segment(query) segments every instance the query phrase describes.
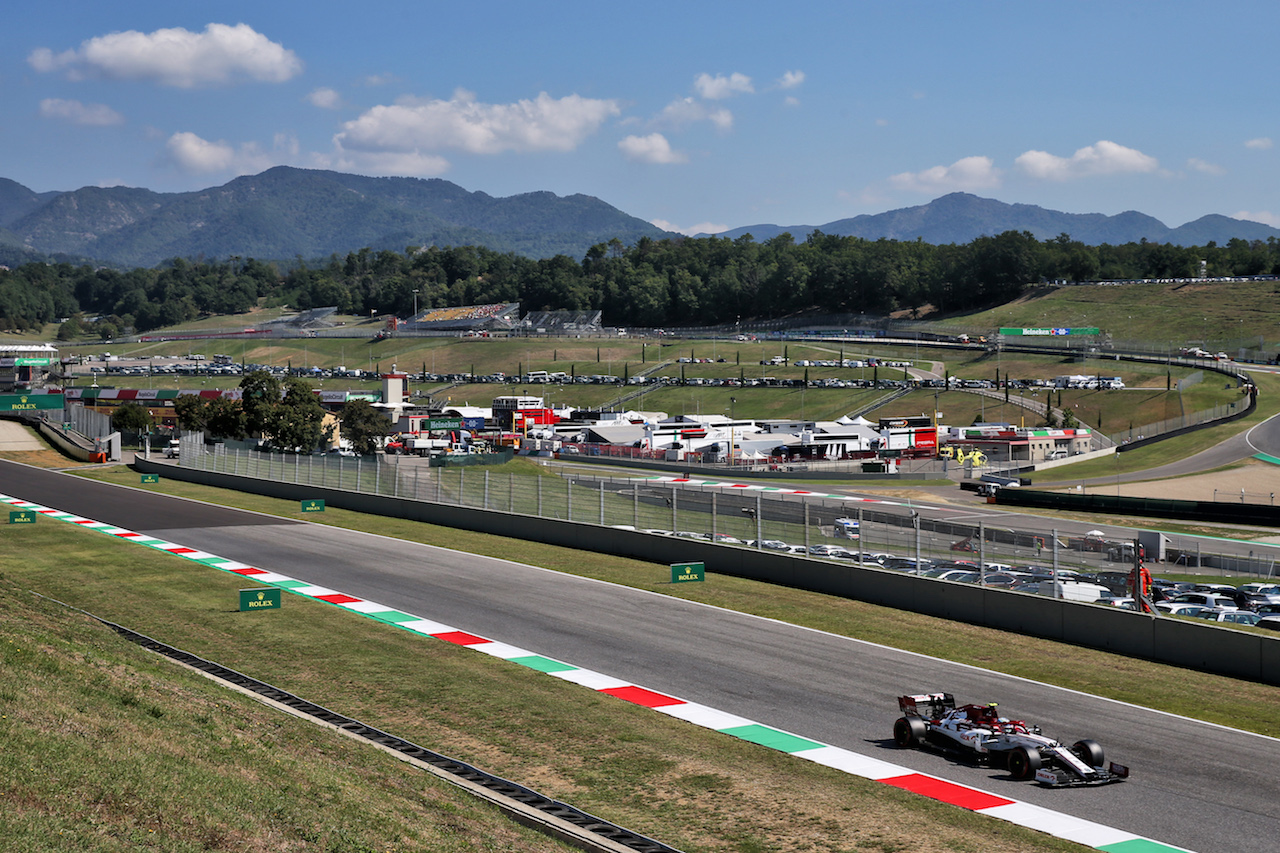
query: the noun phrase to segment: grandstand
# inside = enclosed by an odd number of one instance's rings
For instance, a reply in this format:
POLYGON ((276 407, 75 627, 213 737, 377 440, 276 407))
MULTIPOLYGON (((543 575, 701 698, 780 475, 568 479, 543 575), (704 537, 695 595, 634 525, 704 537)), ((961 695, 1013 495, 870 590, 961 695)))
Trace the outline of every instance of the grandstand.
POLYGON ((588 311, 544 311, 530 312, 519 324, 526 332, 557 334, 580 332, 585 333, 600 333, 602 310, 588 311))
POLYGON ((519 303, 500 303, 488 305, 427 309, 399 325, 399 329, 414 331, 508 331, 516 324, 519 308, 519 303))
POLYGON ((328 318, 337 312, 337 306, 332 307, 316 308, 305 311, 295 315, 284 316, 264 324, 266 326, 285 326, 304 329, 329 327, 334 324, 328 318))

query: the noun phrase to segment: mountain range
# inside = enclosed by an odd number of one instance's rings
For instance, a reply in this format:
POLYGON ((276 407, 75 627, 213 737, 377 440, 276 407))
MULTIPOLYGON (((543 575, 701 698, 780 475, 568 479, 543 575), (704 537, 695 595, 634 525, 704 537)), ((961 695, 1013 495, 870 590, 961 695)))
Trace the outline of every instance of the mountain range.
MULTIPOLYGON (((644 238, 677 237, 591 196, 538 192, 498 198, 439 179, 364 176, 280 166, 197 192, 165 193, 130 187, 85 187, 74 191, 39 193, 0 177, 0 264, 55 258, 127 267, 151 267, 175 257, 221 259, 236 256, 265 260, 320 259, 365 248, 402 251, 409 246, 477 245, 537 258, 562 254, 579 260, 594 245, 616 239, 629 246, 644 238)), ((760 243, 788 231, 798 241, 813 231, 868 239, 921 240, 935 244, 960 243, 1010 230, 1025 231, 1044 241, 1064 233, 1087 244, 1147 241, 1189 245, 1280 237, 1280 229, 1212 214, 1173 229, 1136 210, 1115 215, 1066 213, 1024 204, 1012 204, 955 192, 920 206, 839 220, 818 226, 764 224, 737 228, 716 236, 734 238, 749 234, 760 243)))
POLYGON ((919 239, 932 244, 967 243, 981 236, 995 235, 1008 231, 1029 232, 1039 240, 1049 240, 1066 233, 1074 240, 1090 245, 1110 244, 1117 245, 1144 240, 1185 246, 1204 245, 1213 240, 1222 245, 1235 237, 1249 241, 1280 237, 1280 230, 1263 224, 1212 214, 1171 229, 1157 219, 1133 210, 1114 215, 1065 213, 1027 204, 1010 204, 957 191, 923 205, 833 221, 819 226, 762 224, 736 228, 716 236, 735 238, 749 234, 757 241, 764 241, 788 232, 799 241, 815 230, 826 234, 870 239, 911 240, 919 239))
POLYGON ((0 245, 13 251, 85 259, 124 267, 153 266, 175 257, 251 257, 264 260, 318 259, 363 248, 403 250, 408 246, 480 245, 533 257, 549 257, 562 253, 580 259, 591 246, 616 238, 629 245, 646 236, 659 238, 672 235, 640 219, 628 215, 594 197, 540 192, 497 198, 438 179, 364 176, 277 166, 258 175, 239 177, 221 186, 186 193, 162 193, 127 187, 86 187, 71 192, 36 193, 11 180, 0 179, 0 245))

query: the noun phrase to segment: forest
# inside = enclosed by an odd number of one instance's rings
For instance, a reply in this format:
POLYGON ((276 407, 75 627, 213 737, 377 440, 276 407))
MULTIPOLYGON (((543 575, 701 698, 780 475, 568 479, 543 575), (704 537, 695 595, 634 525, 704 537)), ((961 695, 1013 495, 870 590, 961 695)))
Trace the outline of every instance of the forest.
POLYGON ((896 311, 958 313, 1005 303, 1041 282, 1195 277, 1205 261, 1210 276, 1280 274, 1280 241, 1233 240, 1222 246, 1185 247, 1151 242, 1090 246, 1064 235, 1043 242, 1026 232, 1009 231, 962 245, 839 237, 815 232, 799 243, 787 233, 757 244, 752 237, 649 239, 627 246, 616 240, 592 247, 580 262, 564 255, 539 260, 474 246, 408 248, 403 252, 364 249, 319 261, 282 263, 235 257, 219 261, 175 259, 158 267, 121 270, 84 265, 31 263, 0 271, 0 328, 22 331, 61 321, 61 340, 89 334, 108 339, 120 334, 175 326, 204 316, 241 314, 260 304, 298 309, 337 306, 339 313, 411 315, 415 302, 419 309, 518 301, 522 310, 602 310, 605 325, 638 327, 714 325, 787 316, 802 312, 887 314, 896 311))

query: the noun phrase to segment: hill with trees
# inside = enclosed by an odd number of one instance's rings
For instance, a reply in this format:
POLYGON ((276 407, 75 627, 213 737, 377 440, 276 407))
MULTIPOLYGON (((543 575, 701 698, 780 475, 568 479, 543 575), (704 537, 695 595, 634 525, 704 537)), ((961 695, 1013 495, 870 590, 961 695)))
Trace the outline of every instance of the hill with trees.
POLYGON ((38 194, 12 181, 0 181, 0 245, 55 256, 75 256, 119 267, 153 266, 174 258, 225 260, 236 256, 280 260, 321 258, 364 248, 401 250, 410 245, 475 245, 531 257, 547 257, 562 253, 579 258, 594 244, 615 239, 631 244, 642 237, 660 238, 668 233, 590 196, 560 197, 545 191, 499 199, 440 179, 378 178, 281 166, 198 192, 164 193, 129 187, 87 187, 70 192, 38 194))
POLYGON ((767 240, 787 232, 801 240, 814 231, 841 236, 854 236, 872 240, 922 240, 933 244, 965 243, 982 236, 993 236, 1008 231, 1025 231, 1043 241, 1064 234, 1087 245, 1118 244, 1146 241, 1186 246, 1225 243, 1233 239, 1266 240, 1280 236, 1280 231, 1265 224, 1210 214, 1173 229, 1153 217, 1132 210, 1115 215, 1066 213, 1026 204, 1011 204, 959 192, 938 198, 928 204, 834 221, 820 226, 762 224, 735 228, 718 236, 732 238, 750 234, 757 240, 767 240))
POLYGON ((601 310, 606 325, 651 327, 729 324, 812 312, 881 315, 902 311, 915 315, 967 312, 1006 303, 1043 281, 1195 278, 1204 259, 1212 276, 1280 275, 1280 239, 1188 247, 1148 242, 1091 246, 1063 235, 1043 242, 1028 233, 1011 231, 962 244, 931 245, 922 241, 871 240, 814 233, 798 244, 788 233, 759 243, 750 237, 641 239, 630 248, 617 239, 592 246, 580 262, 564 254, 539 260, 479 246, 433 247, 403 252, 365 248, 315 264, 300 263, 289 269, 255 259, 191 262, 179 259, 162 267, 123 271, 86 265, 31 263, 0 272, 0 328, 29 329, 63 318, 65 337, 95 332, 106 339, 128 330, 144 331, 175 326, 206 316, 245 313, 262 302, 305 309, 334 306, 342 313, 410 315, 414 307, 427 308, 518 302, 523 310, 601 310))

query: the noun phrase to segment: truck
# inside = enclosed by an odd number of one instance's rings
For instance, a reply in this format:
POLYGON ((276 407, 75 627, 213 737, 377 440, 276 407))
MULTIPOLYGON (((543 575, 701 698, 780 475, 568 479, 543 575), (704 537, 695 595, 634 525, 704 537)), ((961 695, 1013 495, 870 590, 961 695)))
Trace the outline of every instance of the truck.
POLYGON ((449 451, 453 443, 449 438, 433 438, 426 436, 407 436, 402 440, 403 452, 422 456, 441 455, 449 451))

